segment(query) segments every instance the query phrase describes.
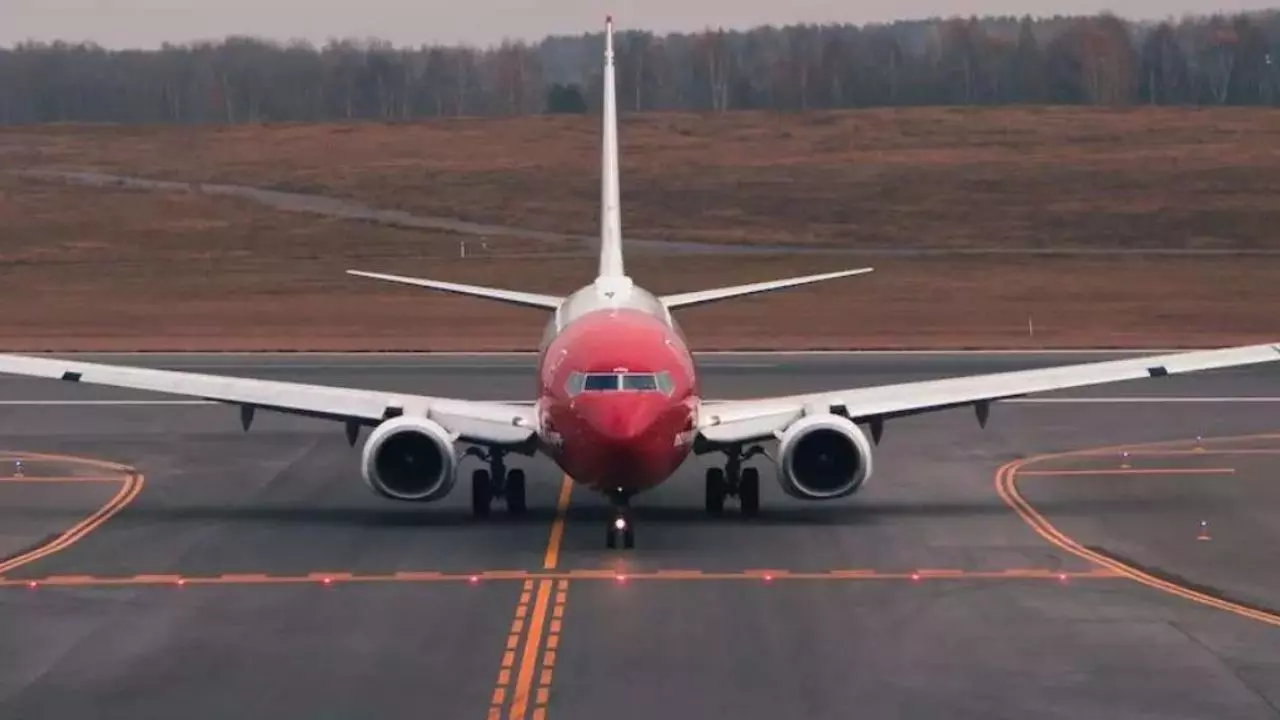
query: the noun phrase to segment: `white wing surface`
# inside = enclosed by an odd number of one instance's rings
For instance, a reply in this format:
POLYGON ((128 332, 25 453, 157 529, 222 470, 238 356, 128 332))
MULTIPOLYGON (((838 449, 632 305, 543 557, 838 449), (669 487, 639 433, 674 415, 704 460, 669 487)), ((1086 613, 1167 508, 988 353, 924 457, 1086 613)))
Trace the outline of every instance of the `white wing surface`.
POLYGON ((426 288, 456 294, 495 300, 521 306, 556 310, 564 300, 562 297, 497 288, 479 286, 420 278, 354 270, 347 270, 349 275, 426 288))
POLYGON ((843 278, 873 272, 873 267, 861 268, 740 285, 662 296, 661 301, 669 309, 684 308, 727 299, 769 292, 835 279, 843 278))
POLYGON ((699 428, 702 440, 713 445, 768 440, 804 414, 833 412, 858 421, 880 422, 887 419, 972 404, 978 408, 980 418, 984 418, 988 402, 1030 394, 1121 381, 1248 365, 1280 360, 1280 345, 1268 344, 1127 359, 896 384, 772 398, 704 403, 700 411, 699 428))
POLYGON ((350 426, 375 425, 386 419, 400 415, 427 416, 463 441, 487 445, 518 445, 530 441, 536 431, 536 411, 531 406, 424 396, 306 384, 94 363, 16 355, 0 355, 0 373, 189 396, 239 405, 244 409, 242 417, 247 427, 254 408, 346 422, 350 426))

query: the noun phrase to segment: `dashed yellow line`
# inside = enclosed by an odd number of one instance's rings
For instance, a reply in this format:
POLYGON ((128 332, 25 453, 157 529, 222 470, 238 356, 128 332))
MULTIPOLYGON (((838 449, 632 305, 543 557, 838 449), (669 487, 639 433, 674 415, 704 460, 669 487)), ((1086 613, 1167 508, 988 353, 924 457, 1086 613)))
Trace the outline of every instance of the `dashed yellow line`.
POLYGON ((559 647, 561 627, 569 584, 568 580, 558 580, 555 599, 552 611, 552 620, 550 625, 544 650, 533 712, 533 720, 545 720, 550 694, 555 664, 559 647))
MULTIPOLYGON (((539 720, 544 720, 549 700, 555 654, 552 643, 558 646, 562 618, 567 597, 568 578, 560 578, 556 580, 545 579, 538 582, 537 595, 525 635, 522 659, 508 714, 509 720, 525 720, 529 707, 533 705, 533 716, 539 720), (543 650, 541 670, 537 666, 539 657, 538 652, 547 619, 549 598, 554 582, 557 586, 554 605, 550 608, 550 627, 547 631, 548 649, 543 650), (538 687, 531 702, 530 694, 534 691, 535 674, 538 687)), ((566 474, 563 478, 557 501, 556 514, 551 528, 543 563, 544 570, 554 570, 558 564, 565 528, 565 524, 574 484, 572 478, 566 474)), ((517 618, 523 618, 522 611, 517 608, 517 618)))
POLYGON ((516 654, 524 629, 524 618, 528 608, 534 583, 533 579, 526 579, 523 583, 521 596, 517 608, 516 615, 507 638, 498 676, 492 696, 488 716, 489 720, 497 720, 501 717, 503 708, 506 702, 511 681, 512 670, 515 663, 516 654))
MULTIPOLYGON (((1280 627, 1280 615, 1256 609, 1218 598, 1154 576, 1128 564, 1088 549, 1060 531, 1046 518, 1032 507, 1020 493, 1017 484, 1017 476, 1029 473, 1020 469, 1027 465, 1048 460, 1072 457, 1090 457, 1104 452, 1139 451, 1157 447, 1195 442, 1202 443, 1209 439, 1201 438, 1196 441, 1167 441, 1159 443, 1112 447, 1042 455, 1009 462, 999 468, 995 476, 995 485, 998 494, 1034 531, 1052 544, 1072 554, 1112 570, 1116 574, 1157 590, 1269 625, 1280 627)), ((1234 441, 1278 438, 1273 434, 1216 438, 1212 439, 1218 441, 1234 441)), ((1213 452, 1220 454, 1232 454, 1231 449, 1218 449, 1213 452)))
POLYGON ((508 717, 512 720, 523 720, 526 716, 538 658, 553 582, 548 579, 537 582, 537 593, 524 644, 522 656, 508 717))

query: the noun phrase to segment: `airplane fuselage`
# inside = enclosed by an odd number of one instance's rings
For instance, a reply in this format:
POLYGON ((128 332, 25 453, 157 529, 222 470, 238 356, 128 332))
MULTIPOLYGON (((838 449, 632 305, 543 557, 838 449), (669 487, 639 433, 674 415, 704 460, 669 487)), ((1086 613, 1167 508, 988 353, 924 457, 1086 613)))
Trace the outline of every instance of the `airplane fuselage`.
POLYGON ((699 396, 695 366, 682 334, 660 301, 622 277, 588 286, 568 298, 547 327, 539 362, 539 431, 544 450, 574 481, 606 493, 627 496, 651 488, 669 478, 689 454, 695 431, 699 396))

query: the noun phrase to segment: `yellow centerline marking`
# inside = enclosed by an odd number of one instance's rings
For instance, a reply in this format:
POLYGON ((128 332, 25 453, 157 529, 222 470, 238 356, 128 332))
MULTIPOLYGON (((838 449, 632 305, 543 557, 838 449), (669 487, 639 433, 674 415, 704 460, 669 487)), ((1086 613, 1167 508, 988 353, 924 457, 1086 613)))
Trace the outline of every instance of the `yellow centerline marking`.
MULTIPOLYGON (((1269 625, 1280 627, 1280 615, 1255 609, 1197 591, 1156 577, 1127 564, 1088 549, 1060 531, 1046 518, 1032 507, 1020 493, 1017 486, 1017 478, 1023 466, 1052 459, 1095 455, 1102 452, 1118 452, 1132 448, 1141 449, 1180 443, 1203 442, 1209 439, 1201 438, 1196 441, 1166 441, 1159 443, 1093 449, 1042 455, 1009 462, 999 468, 995 476, 995 485, 998 494, 1034 531, 1052 544, 1070 553, 1105 567, 1124 577, 1157 590, 1269 625)), ((1215 439, 1222 441, 1266 439, 1275 439, 1277 435, 1255 435, 1221 438, 1215 439)), ((1229 449, 1214 451, 1220 454, 1231 454, 1229 449)))
POLYGON ((1231 474, 1235 473, 1235 468, 1113 468, 1111 469, 1073 469, 1051 470, 1016 470, 1017 474, 1021 476, 1078 476, 1101 475, 1190 475, 1213 474, 1231 474))
POLYGON ((540 675, 533 714, 534 720, 541 720, 545 718, 550 695, 554 666, 556 661, 561 629, 561 620, 567 599, 567 594, 569 584, 568 580, 562 579, 557 581, 557 588, 553 610, 553 620, 550 627, 542 660, 542 670, 540 675))
POLYGON ((510 685, 512 669, 515 663, 516 651, 520 641, 524 627, 524 622, 522 618, 526 612, 534 582, 530 579, 524 579, 522 587, 522 591, 517 608, 517 617, 513 622, 507 638, 498 676, 487 717, 491 720, 499 720, 507 697, 507 692, 510 685))
POLYGON ((512 720, 521 720, 525 718, 539 649, 541 642, 548 607, 552 584, 551 580, 543 580, 538 583, 537 595, 533 609, 533 615, 525 642, 518 675, 508 717, 512 720))
POLYGON ((553 569, 557 567, 564 530, 565 521, 574 483, 570 476, 564 475, 562 482, 556 508, 556 515, 551 529, 543 565, 544 569, 553 569))
MULTIPOLYGON (((553 577, 544 571, 537 585, 537 595, 531 608, 530 601, 535 581, 527 578, 515 612, 497 683, 488 714, 489 720, 500 720, 504 704, 510 699, 507 717, 512 720, 525 720, 529 707, 540 643, 548 617, 549 598, 552 586, 558 582, 547 641, 552 664, 555 656, 554 649, 558 645, 561 621, 567 596, 568 577, 553 577), (523 648, 514 686, 511 671, 518 648, 523 641, 523 648)), ((555 514, 543 559, 543 571, 554 570, 558 565, 565 528, 565 522, 574 484, 570 476, 564 474, 559 491, 555 514)), ((548 667, 544 667, 534 699, 533 716, 539 720, 545 718, 551 675, 548 667)), ((522 577, 529 577, 529 573, 522 572, 522 577)))

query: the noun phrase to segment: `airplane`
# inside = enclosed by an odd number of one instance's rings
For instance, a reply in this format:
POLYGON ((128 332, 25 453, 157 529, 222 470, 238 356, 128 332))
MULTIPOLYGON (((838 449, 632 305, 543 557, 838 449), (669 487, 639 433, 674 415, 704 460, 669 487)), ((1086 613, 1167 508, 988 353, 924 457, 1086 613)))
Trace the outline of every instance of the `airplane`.
POLYGON ((485 465, 470 474, 473 515, 485 517, 498 497, 512 515, 526 512, 525 471, 507 467, 508 455, 547 455, 577 483, 607 496, 613 510, 606 532, 606 547, 635 547, 630 499, 668 480, 690 455, 722 454, 726 461, 705 471, 705 509, 711 515, 723 514, 726 498, 735 498, 744 516, 759 513, 760 470, 743 464, 760 454, 772 461, 780 487, 791 497, 816 501, 839 499, 859 491, 873 472, 873 443, 879 445, 887 420, 970 405, 985 428, 992 402, 1041 392, 1280 360, 1280 343, 1246 346, 757 399, 712 401, 701 398, 695 364, 673 310, 871 272, 864 268, 661 296, 643 290, 625 273, 621 227, 613 27, 609 17, 605 31, 600 238, 597 278, 566 297, 351 270, 353 275, 540 309, 551 314, 538 350, 538 396, 531 403, 479 401, 0 354, 0 373, 198 397, 239 406, 243 429, 248 431, 258 409, 343 422, 353 448, 363 428, 372 428, 361 450, 362 477, 375 493, 396 501, 433 502, 454 490, 462 460, 475 456, 485 465), (763 448, 777 442, 772 455, 763 448))

